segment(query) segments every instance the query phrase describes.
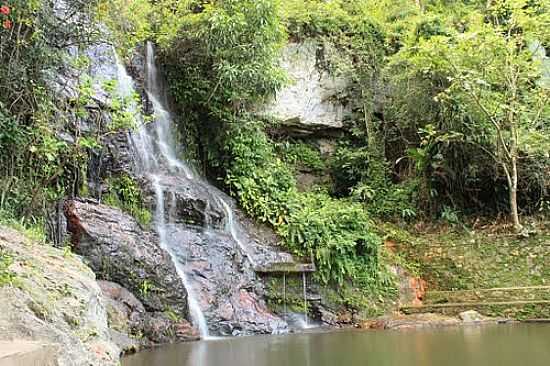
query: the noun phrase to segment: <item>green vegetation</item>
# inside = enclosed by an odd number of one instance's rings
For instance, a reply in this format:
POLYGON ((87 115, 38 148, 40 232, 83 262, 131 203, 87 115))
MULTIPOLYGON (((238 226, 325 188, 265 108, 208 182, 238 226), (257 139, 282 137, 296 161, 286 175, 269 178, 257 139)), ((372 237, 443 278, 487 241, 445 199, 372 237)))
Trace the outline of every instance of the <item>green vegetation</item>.
MULTIPOLYGON (((244 210, 258 220, 272 225, 285 241, 288 248, 302 257, 316 260, 319 281, 341 283, 349 280, 363 288, 391 288, 389 277, 385 275, 380 235, 372 229, 371 218, 402 221, 423 219, 442 220, 457 226, 464 216, 509 211, 516 230, 520 231, 519 211, 527 215, 546 208, 548 199, 548 181, 543 172, 548 172, 548 86, 544 49, 549 44, 547 3, 516 0, 456 2, 438 1, 284 1, 269 0, 187 1, 162 0, 148 5, 141 1, 141 14, 124 13, 125 29, 136 30, 120 44, 127 46, 147 36, 158 41, 173 100, 186 116, 185 138, 195 151, 191 153, 209 175, 224 185, 239 201, 244 210), (307 142, 270 137, 272 122, 255 117, 252 107, 271 95, 288 81, 276 61, 286 38, 293 41, 313 37, 322 49, 317 63, 333 75, 346 78, 350 82, 342 97, 354 112, 332 156, 322 156, 307 142), (295 174, 300 167, 331 176, 331 184, 306 192, 298 192, 295 174), (380 112, 380 97, 386 101, 380 112)), ((119 23, 112 25, 117 36, 123 33, 119 23)))
POLYGON ((534 236, 527 239, 519 239, 514 237, 498 236, 485 231, 477 232, 473 231, 465 232, 461 230, 453 231, 443 230, 443 232, 416 236, 402 233, 400 239, 392 237, 397 242, 400 253, 406 257, 409 262, 416 262, 419 270, 419 275, 430 283, 432 290, 458 290, 549 285, 550 277, 550 270, 548 263, 550 234, 542 234, 534 236))
POLYGON ((13 212, 8 211, 0 210, 0 224, 14 229, 24 234, 25 236, 38 243, 42 243, 46 242, 45 226, 42 218, 30 217, 31 218, 22 217, 18 219, 14 218, 13 212))
MULTIPOLYGON (((467 217, 508 215, 515 232, 528 235, 525 216, 537 214, 548 218, 550 206, 550 87, 548 50, 550 46, 550 10, 547 0, 492 0, 488 1, 408 0, 158 0, 72 1, 70 10, 96 15, 61 25, 46 1, 7 0, 11 13, 2 15, 0 51, 0 211, 38 223, 50 204, 63 196, 83 193, 90 151, 100 150, 102 134, 132 127, 135 122, 126 98, 114 97, 108 109, 113 119, 109 130, 82 134, 75 123, 96 117, 88 108, 94 83, 86 74, 87 60, 81 57, 71 61, 81 74, 77 96, 65 102, 55 99, 47 78, 65 59, 68 44, 84 47, 96 36, 89 22, 99 20, 108 26, 119 53, 127 59, 141 42, 152 39, 158 46, 171 97, 184 123, 180 123, 188 151, 210 178, 236 197, 244 211, 259 221, 271 225, 294 254, 317 263, 316 280, 341 286, 341 302, 352 308, 395 294, 395 283, 386 266, 399 260, 415 262, 415 255, 394 259, 381 244, 393 231, 379 228, 374 222, 440 221, 459 229, 467 217), (278 124, 255 114, 256 107, 290 82, 277 61, 286 42, 298 41, 311 37, 318 45, 317 65, 331 75, 348 80, 347 88, 337 96, 353 111, 330 153, 323 155, 313 142, 270 133, 278 124), (300 168, 329 178, 307 192, 298 189, 297 178, 300 168), (71 144, 58 136, 68 129, 77 139, 71 144)), ((110 178, 105 202, 129 212, 144 226, 152 220, 137 182, 125 175, 110 178)), ((465 282, 483 278, 449 262, 452 273, 445 279, 452 288, 466 287, 465 282)), ((480 260, 495 248, 483 242, 472 252, 480 260)), ((113 94, 116 84, 107 82, 104 89, 113 94)), ((466 236, 443 238, 455 242, 466 236)), ((422 268, 421 275, 433 276, 422 268)))
POLYGON ((301 168, 310 170, 316 173, 321 173, 327 169, 326 163, 323 159, 319 150, 315 147, 305 143, 297 141, 286 141, 276 144, 276 149, 277 155, 279 155, 284 162, 296 168, 301 168))
POLYGON ((9 269, 9 268, 13 262, 13 258, 6 252, 0 248, 0 287, 12 284, 15 277, 14 273, 9 269))
MULTIPOLYGON (((112 112, 112 123, 104 129, 101 111, 89 107, 94 93, 94 81, 86 74, 90 62, 85 56, 69 57, 69 48, 80 51, 90 46, 98 38, 97 29, 90 17, 74 14, 91 14, 96 11, 97 2, 79 0, 69 2, 64 12, 56 14, 49 1, 10 0, 4 3, 0 29, 0 207, 3 215, 14 218, 18 221, 43 224, 52 204, 65 196, 75 196, 85 193, 87 170, 91 152, 99 150, 102 136, 120 129, 125 129, 133 126, 133 116, 123 108, 126 101, 114 96, 111 106, 103 106, 112 112), (71 68, 80 81, 74 92, 64 97, 59 95, 61 86, 56 85, 55 73, 64 65, 71 68)), ((104 89, 114 91, 114 83, 107 83, 104 89)))
POLYGON ((108 179, 108 191, 107 195, 103 197, 103 201, 108 205, 119 208, 133 216, 142 226, 147 227, 151 224, 152 219, 152 215, 148 208, 144 206, 143 194, 137 182, 131 177, 125 174, 108 179))

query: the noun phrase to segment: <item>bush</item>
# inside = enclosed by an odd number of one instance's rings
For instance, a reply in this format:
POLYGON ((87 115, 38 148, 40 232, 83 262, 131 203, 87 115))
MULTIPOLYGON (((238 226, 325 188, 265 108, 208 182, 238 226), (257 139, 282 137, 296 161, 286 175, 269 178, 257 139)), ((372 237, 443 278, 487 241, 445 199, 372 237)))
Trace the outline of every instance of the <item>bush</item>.
POLYGON ((5 251, 0 248, 0 287, 12 284, 15 278, 15 274, 9 268, 13 263, 13 258, 5 251))
POLYGON ((122 175, 117 177, 113 177, 108 180, 109 193, 104 198, 104 202, 108 205, 119 208, 131 215, 143 226, 148 227, 151 223, 152 219, 152 215, 148 208, 145 207, 143 203, 143 194, 137 182, 128 175, 122 175))
POLYGON ((321 154, 318 148, 302 142, 298 142, 284 141, 286 142, 277 143, 276 146, 277 153, 285 163, 298 168, 305 168, 317 173, 323 172, 327 168, 324 160, 322 159, 321 154))
POLYGON ((54 11, 50 2, 42 1, 10 0, 2 3, 10 10, 1 16, 0 37, 0 209, 7 210, 18 217, 25 216, 42 215, 49 202, 68 192, 74 193, 81 177, 81 172, 86 161, 84 151, 78 144, 70 145, 58 138, 58 132, 68 125, 70 105, 55 100, 49 78, 50 73, 66 61, 68 47, 87 46, 93 39, 94 28, 86 15, 95 3, 81 0, 67 2, 67 9, 54 11))
POLYGON ((260 220, 271 224, 284 239, 288 248, 301 257, 314 260, 318 269, 316 275, 324 283, 331 282, 342 283, 346 280, 356 281, 367 286, 376 286, 379 273, 385 271, 379 264, 379 248, 382 240, 370 229, 370 221, 367 213, 361 204, 332 198, 326 193, 299 193, 292 172, 275 154, 275 144, 268 139, 263 129, 263 123, 249 119, 241 121, 230 124, 230 132, 227 138, 227 183, 247 213, 260 220))
POLYGON ((364 277, 372 279, 377 278, 379 268, 378 263, 378 252, 381 241, 379 237, 370 230, 370 221, 366 212, 361 205, 344 200, 334 199, 323 193, 307 193, 294 196, 293 209, 288 213, 287 224, 280 227, 279 231, 285 239, 288 247, 295 252, 303 256, 312 256, 318 268, 317 276, 324 282, 334 281, 341 284, 347 279, 355 280, 364 277))

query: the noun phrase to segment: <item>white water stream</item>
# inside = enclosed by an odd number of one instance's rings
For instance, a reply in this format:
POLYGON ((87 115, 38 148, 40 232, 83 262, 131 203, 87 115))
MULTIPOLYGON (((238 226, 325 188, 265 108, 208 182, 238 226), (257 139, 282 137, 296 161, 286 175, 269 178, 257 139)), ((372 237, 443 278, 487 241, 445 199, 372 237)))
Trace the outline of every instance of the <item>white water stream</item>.
MULTIPOLYGON (((168 242, 167 231, 167 224, 165 216, 165 197, 162 182, 162 174, 183 174, 188 180, 193 178, 192 170, 183 162, 178 159, 173 139, 170 130, 172 123, 170 114, 166 109, 162 101, 163 97, 160 92, 161 86, 154 60, 154 51, 152 45, 148 44, 146 58, 146 70, 147 76, 146 91, 155 111, 154 121, 151 129, 147 128, 136 105, 129 106, 135 111, 136 120, 139 124, 132 135, 132 139, 137 150, 139 163, 145 175, 149 177, 155 193, 156 202, 155 215, 154 214, 156 230, 159 236, 160 246, 170 255, 178 274, 187 290, 189 311, 194 324, 199 330, 201 337, 207 338, 209 332, 206 320, 198 302, 195 292, 188 279, 184 269, 168 242)), ((118 71, 118 89, 122 97, 131 97, 135 92, 134 83, 121 62, 117 59, 118 71)))
MULTIPOLYGON (((146 77, 145 90, 154 110, 154 121, 148 127, 142 118, 137 105, 130 106, 135 111, 138 126, 132 137, 137 153, 137 157, 140 167, 151 182, 155 193, 156 205, 154 216, 156 228, 159 238, 161 247, 169 253, 188 294, 188 302, 190 314, 194 324, 199 330, 202 338, 209 338, 209 331, 207 322, 198 300, 197 292, 202 290, 193 288, 186 274, 184 269, 170 243, 167 228, 173 220, 173 203, 166 209, 165 188, 163 184, 163 179, 176 176, 201 182, 221 205, 225 213, 225 230, 254 266, 254 260, 247 245, 240 238, 241 229, 229 202, 227 197, 201 178, 187 163, 177 157, 181 154, 177 149, 173 132, 175 128, 172 116, 168 109, 167 97, 155 63, 155 52, 152 44, 148 42, 146 52, 146 77)), ((119 92, 123 97, 132 96, 135 92, 134 83, 121 62, 117 60, 118 68, 119 92)), ((210 226, 209 218, 207 214, 205 230, 210 226)), ((211 203, 207 202, 207 212, 211 203)), ((170 199, 175 200, 174 196, 170 195, 170 199)))
MULTIPOLYGON (((174 249, 175 243, 170 242, 169 228, 171 224, 175 222, 175 194, 166 191, 170 186, 169 179, 176 177, 201 184, 213 195, 213 202, 207 201, 206 211, 210 211, 210 206, 214 204, 220 204, 225 213, 225 230, 231 237, 240 251, 247 257, 250 262, 254 267, 254 256, 242 235, 242 229, 228 198, 217 189, 209 184, 201 177, 184 161, 178 158, 181 154, 176 147, 174 132, 176 128, 171 114, 169 110, 165 88, 155 63, 155 52, 152 44, 148 42, 146 52, 146 70, 145 91, 154 111, 154 118, 149 127, 140 113, 141 108, 135 102, 129 106, 135 114, 138 125, 132 135, 132 139, 136 149, 137 162, 144 175, 148 177, 154 191, 156 203, 154 215, 155 227, 159 237, 161 247, 169 254, 175 266, 177 272, 187 290, 189 311, 193 324, 198 328, 203 339, 210 338, 208 324, 200 304, 198 295, 204 289, 194 288, 185 271, 186 260, 182 263, 174 249)), ((118 71, 118 88, 122 97, 129 97, 135 94, 134 83, 121 62, 117 59, 118 71)), ((210 229, 211 224, 209 215, 205 217, 205 230, 210 229)), ((305 329, 309 326, 306 312, 302 321, 305 329)), ((307 302, 305 276, 304 277, 304 302, 307 302)))

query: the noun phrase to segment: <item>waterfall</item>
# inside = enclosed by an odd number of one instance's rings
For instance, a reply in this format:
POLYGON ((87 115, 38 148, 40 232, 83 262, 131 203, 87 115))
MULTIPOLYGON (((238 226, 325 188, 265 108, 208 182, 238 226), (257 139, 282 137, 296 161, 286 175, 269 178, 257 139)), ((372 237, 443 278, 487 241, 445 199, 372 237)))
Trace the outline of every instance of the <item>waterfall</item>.
MULTIPOLYGON (((138 166, 151 183, 155 197, 154 222, 161 246, 170 256, 188 293, 188 304, 192 322, 200 331, 202 338, 209 338, 209 334, 245 334, 271 332, 275 333, 287 330, 287 323, 271 313, 261 301, 261 297, 247 281, 255 281, 255 269, 272 262, 277 264, 280 259, 288 260, 288 254, 284 255, 258 244, 249 236, 232 206, 231 199, 200 176, 193 167, 178 157, 182 155, 174 138, 175 124, 168 106, 168 100, 162 79, 155 63, 155 52, 152 43, 146 45, 145 80, 145 92, 155 115, 152 123, 146 124, 135 106, 138 128, 132 135, 137 157, 138 166), (181 207, 180 202, 185 206, 188 193, 198 195, 205 206, 200 209, 204 219, 198 228, 193 221, 186 225, 187 207, 181 207), (236 258, 246 258, 246 263, 234 260, 236 252, 242 254, 236 258), (225 226, 219 227, 220 216, 224 218, 225 226)), ((133 81, 119 61, 120 87, 122 95, 132 95, 134 91, 133 81)))
MULTIPOLYGON (((153 135, 141 116, 136 105, 130 105, 130 109, 135 111, 136 119, 138 125, 132 137, 136 149, 140 166, 143 170, 145 175, 149 177, 154 190, 156 201, 155 216, 154 214, 155 227, 159 237, 160 245, 170 256, 175 266, 177 272, 187 290, 189 311, 194 324, 199 330, 202 338, 207 338, 209 331, 205 317, 199 305, 195 292, 188 279, 184 269, 170 245, 167 233, 167 227, 171 220, 171 216, 169 213, 168 222, 165 218, 166 212, 164 192, 160 177, 162 173, 182 174, 189 179, 193 176, 192 171, 184 162, 178 160, 174 142, 170 134, 171 118, 169 113, 161 102, 164 98, 160 94, 161 87, 157 75, 152 45, 147 44, 147 78, 146 91, 154 109, 155 115, 155 122, 150 126, 154 128, 153 135)), ((135 92, 133 80, 128 74, 123 64, 117 58, 118 76, 118 90, 121 97, 131 97, 135 92)))
POLYGON ((287 307, 286 288, 286 272, 284 272, 283 275, 283 305, 284 303, 283 313, 286 321, 287 315, 287 307))
POLYGON ((158 166, 158 162, 153 153, 154 152, 152 140, 147 131, 143 117, 133 97, 135 93, 134 81, 127 72, 123 64, 118 57, 113 46, 113 52, 116 56, 117 72, 117 91, 120 97, 129 100, 131 104, 127 107, 134 115, 134 119, 136 122, 135 130, 131 137, 137 151, 140 152, 138 159, 141 166, 145 171, 150 171, 158 166))
POLYGON ((230 234, 232 238, 242 251, 247 255, 248 259, 253 266, 255 265, 253 257, 249 252, 249 248, 244 244, 240 238, 239 228, 235 219, 234 218, 234 213, 230 206, 227 202, 221 195, 217 194, 216 196, 222 205, 224 209, 226 216, 226 226, 225 230, 230 234))
POLYGON ((202 337, 204 338, 208 337, 208 328, 206 320, 199 305, 191 285, 190 284, 180 262, 175 254, 168 244, 166 230, 165 207, 164 191, 158 176, 151 174, 151 178, 157 202, 156 201, 155 217, 156 227, 159 237, 160 244, 163 249, 168 252, 175 266, 176 270, 184 285, 188 293, 188 301, 189 311, 195 326, 197 326, 202 337))

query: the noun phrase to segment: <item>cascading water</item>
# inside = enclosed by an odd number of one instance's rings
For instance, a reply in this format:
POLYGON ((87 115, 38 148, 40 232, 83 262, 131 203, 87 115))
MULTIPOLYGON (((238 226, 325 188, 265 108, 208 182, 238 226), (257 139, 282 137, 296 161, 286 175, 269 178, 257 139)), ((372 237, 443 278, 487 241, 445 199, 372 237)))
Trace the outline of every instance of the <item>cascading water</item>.
MULTIPOLYGON (((202 338, 208 337, 208 325, 196 298, 194 290, 190 284, 186 274, 176 255, 169 245, 166 232, 167 226, 165 215, 165 198, 160 176, 165 168, 173 174, 182 173, 188 178, 192 176, 191 170, 182 162, 176 158, 176 153, 168 133, 171 123, 169 114, 158 99, 154 93, 158 91, 158 83, 154 64, 153 55, 148 46, 147 59, 147 92, 155 111, 155 120, 154 127, 156 138, 151 136, 135 105, 130 105, 131 109, 135 111, 136 119, 139 124, 131 137, 138 152, 139 163, 145 174, 150 180, 156 197, 155 218, 155 224, 161 247, 171 256, 178 274, 187 290, 190 315, 202 338), (157 149, 162 160, 156 157, 157 149)), ((134 83, 121 62, 117 58, 118 74, 118 89, 122 97, 131 97, 134 93, 134 83)))
MULTIPOLYGON (((116 57, 117 71, 117 81, 118 93, 121 97, 129 100, 130 104, 128 108, 134 115, 137 125, 132 137, 133 142, 136 148, 140 153, 138 157, 139 162, 143 170, 150 171, 158 167, 158 162, 153 152, 154 152, 153 143, 145 127, 144 120, 133 98, 135 93, 135 89, 133 80, 127 72, 124 66, 117 55, 116 57)), ((116 52, 113 47, 113 53, 116 55, 116 52)))
POLYGON ((243 252, 247 255, 250 262, 253 266, 255 265, 253 257, 249 252, 249 250, 245 244, 241 241, 239 233, 239 228, 234 217, 234 213, 230 206, 224 198, 220 196, 216 196, 222 205, 224 209, 226 216, 226 225, 225 229, 231 236, 235 242, 243 252))
POLYGON ((169 253, 174 264, 177 272, 183 283, 188 293, 188 304, 190 314, 195 325, 198 328, 202 338, 207 338, 209 334, 207 322, 195 296, 194 291, 181 264, 174 252, 167 244, 165 212, 164 200, 164 192, 158 176, 152 174, 150 175, 154 189, 157 202, 156 201, 155 217, 156 227, 159 237, 160 244, 162 248, 169 253))
MULTIPOLYGON (((274 268, 297 266, 292 272, 311 271, 311 265, 296 263, 291 255, 276 250, 255 240, 241 223, 241 219, 233 209, 231 199, 204 179, 189 165, 177 157, 182 154, 177 148, 173 137, 174 125, 162 80, 155 64, 153 44, 148 43, 146 49, 146 63, 145 92, 154 112, 154 122, 145 125, 136 105, 131 107, 135 110, 139 125, 132 137, 136 151, 137 166, 150 183, 156 201, 154 217, 161 247, 169 254, 188 293, 189 310, 194 325, 199 328, 202 337, 206 338, 210 333, 218 335, 230 335, 285 332, 288 328, 287 323, 270 312, 262 298, 262 293, 256 271, 264 272, 274 268)), ((128 96, 134 93, 133 81, 128 75, 123 65, 119 63, 119 86, 122 94, 128 96)))

